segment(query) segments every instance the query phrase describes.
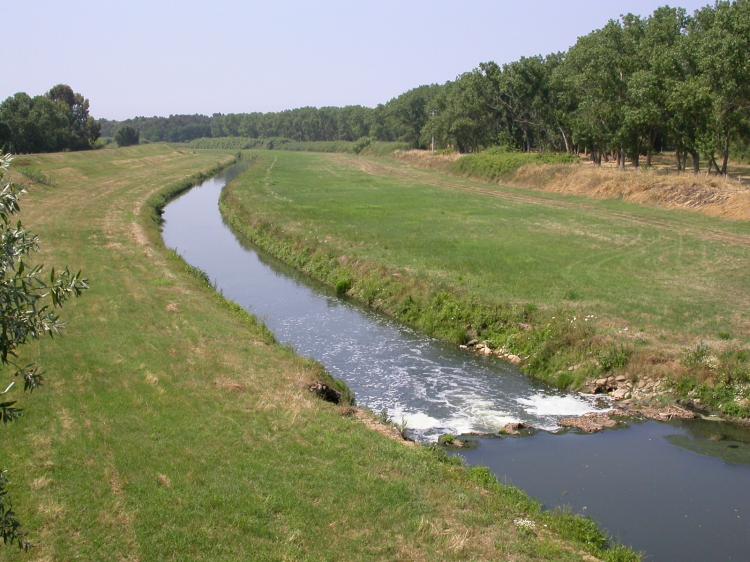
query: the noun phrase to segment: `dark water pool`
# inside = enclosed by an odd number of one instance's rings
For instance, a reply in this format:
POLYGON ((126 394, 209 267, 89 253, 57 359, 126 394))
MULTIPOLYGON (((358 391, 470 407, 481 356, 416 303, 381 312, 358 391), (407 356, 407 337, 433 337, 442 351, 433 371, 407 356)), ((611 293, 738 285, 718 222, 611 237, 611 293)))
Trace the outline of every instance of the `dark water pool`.
MULTIPOLYGON (((204 270, 224 294, 263 320, 281 342, 292 345, 300 354, 314 358, 354 390, 359 404, 376 411, 387 410, 392 419, 403 421, 418 440, 433 440, 443 433, 493 433, 510 421, 519 421, 555 432, 560 416, 579 415, 603 407, 584 397, 556 392, 530 381, 511 365, 467 354, 344 301, 280 264, 240 244, 222 220, 217 204, 222 187, 244 169, 242 163, 200 185, 166 206, 163 236, 167 245, 180 253, 189 263, 204 270)), ((534 437, 480 439, 479 448, 461 453, 469 463, 489 466, 502 481, 510 482, 528 491, 548 506, 565 506, 594 518, 617 539, 646 553, 649 560, 750 560, 750 437, 747 431, 707 422, 678 425, 647 423, 594 435, 537 433, 534 437)))
POLYGON ((698 422, 673 424, 650 422, 592 435, 540 433, 530 438, 481 439, 478 448, 460 453, 469 463, 488 466, 502 480, 524 489, 548 506, 564 506, 594 518, 618 540, 645 552, 648 560, 703 561, 750 560, 750 445, 747 432, 713 422, 698 422))

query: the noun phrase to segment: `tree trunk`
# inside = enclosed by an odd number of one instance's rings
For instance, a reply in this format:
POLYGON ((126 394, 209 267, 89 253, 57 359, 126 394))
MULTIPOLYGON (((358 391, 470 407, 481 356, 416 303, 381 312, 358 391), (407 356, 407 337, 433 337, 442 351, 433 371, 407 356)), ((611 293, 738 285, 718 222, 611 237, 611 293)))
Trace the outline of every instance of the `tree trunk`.
POLYGON ((566 154, 571 152, 567 137, 562 127, 559 127, 560 132, 563 140, 564 142, 566 154))
POLYGON ((624 150, 621 146, 618 152, 618 167, 622 170, 626 169, 625 168, 625 154, 624 150))
POLYGON ((678 150, 676 150, 676 160, 677 168, 678 172, 683 170, 682 169, 682 159, 681 152, 678 148, 678 150))
POLYGON ((716 172, 717 173, 721 173, 721 171, 715 159, 715 155, 711 154, 709 157, 709 162, 708 166, 709 170, 709 174, 714 168, 716 172))
POLYGON ((636 169, 640 168, 640 152, 641 154, 640 146, 640 142, 638 142, 634 151, 632 157, 633 164, 636 169))
POLYGON ((727 175, 728 171, 729 147, 729 137, 726 135, 723 150, 723 154, 721 171, 720 173, 725 176, 727 175))
POLYGON ((656 143, 658 134, 655 129, 651 129, 648 141, 648 144, 646 152, 646 166, 651 168, 652 164, 652 154, 656 147, 656 143))
POLYGON ((682 161, 681 168, 683 171, 686 170, 687 160, 687 153, 686 151, 681 154, 682 158, 682 161))
POLYGON ((698 152, 694 150, 689 154, 691 154, 693 166, 693 172, 697 175, 700 171, 700 157, 698 152))

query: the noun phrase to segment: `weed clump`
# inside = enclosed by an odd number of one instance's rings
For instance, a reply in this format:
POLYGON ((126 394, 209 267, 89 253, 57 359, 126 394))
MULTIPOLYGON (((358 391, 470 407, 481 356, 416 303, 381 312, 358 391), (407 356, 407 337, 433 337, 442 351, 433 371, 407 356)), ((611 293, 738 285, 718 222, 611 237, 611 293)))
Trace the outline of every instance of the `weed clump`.
POLYGON ((352 287, 352 279, 349 277, 345 277, 337 280, 335 284, 335 289, 337 296, 341 297, 346 295, 352 287))
POLYGON ((456 441, 456 437, 454 435, 450 434, 443 434, 445 435, 441 435, 438 439, 438 444, 443 445, 451 445, 456 441))
POLYGON ((710 355, 710 347, 702 341, 692 349, 686 351, 683 358, 683 364, 690 369, 694 369, 707 366, 710 355))
POLYGON ((455 161, 452 165, 452 172, 493 180, 497 180, 509 177, 523 166, 531 164, 569 164, 578 161, 577 157, 569 154, 553 153, 536 153, 514 152, 499 148, 492 148, 479 153, 466 155, 455 161))
POLYGON ((17 169, 22 175, 29 179, 38 184, 49 186, 54 186, 55 184, 52 178, 44 173, 40 170, 37 167, 21 167, 17 169))
POLYGON ((606 350, 599 353, 598 358, 601 368, 604 373, 609 373, 617 369, 620 369, 626 366, 633 352, 632 349, 621 345, 617 346, 613 346, 606 350))
POLYGON ((750 352, 744 349, 732 348, 716 353, 706 344, 702 342, 684 354, 682 363, 688 372, 674 382, 674 386, 679 395, 686 397, 694 406, 720 412, 728 417, 750 417, 750 352))

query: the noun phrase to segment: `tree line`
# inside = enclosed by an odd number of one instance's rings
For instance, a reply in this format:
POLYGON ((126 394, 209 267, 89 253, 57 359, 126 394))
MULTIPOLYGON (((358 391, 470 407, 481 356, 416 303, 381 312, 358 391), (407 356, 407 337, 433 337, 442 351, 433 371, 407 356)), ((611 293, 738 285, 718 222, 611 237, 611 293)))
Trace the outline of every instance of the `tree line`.
MULTIPOLYGON (((143 141, 183 142, 203 137, 287 138, 296 141, 353 141, 364 137, 382 141, 400 141, 421 149, 433 145, 472 153, 494 145, 521 151, 557 151, 589 155, 596 165, 613 158, 623 167, 627 158, 635 165, 650 164, 654 152, 673 149, 677 168, 700 170, 703 161, 710 171, 726 173, 731 150, 748 151, 750 140, 750 0, 723 0, 689 14, 682 8, 661 7, 647 17, 627 14, 584 36, 565 52, 525 58, 503 65, 488 61, 444 84, 420 86, 373 108, 360 106, 301 108, 278 112, 138 117, 123 121, 99 120, 101 135, 113 138, 121 128, 132 127, 143 141)), ((62 105, 54 89, 34 99, 20 93, 0 105, 0 143, 19 152, 89 147, 99 131, 81 115, 89 109, 87 100, 71 103, 69 94, 62 105), (15 122, 26 119, 37 127, 23 127, 15 122)))
POLYGON ((66 84, 57 84, 45 94, 32 97, 22 91, 7 98, 0 105, 0 151, 7 153, 51 152, 65 150, 79 150, 92 148, 100 133, 100 125, 89 113, 89 101, 66 84))
POLYGON ((596 164, 611 157, 624 167, 626 157, 638 166, 643 155, 649 165, 652 153, 668 147, 675 151, 677 168, 685 170, 689 156, 693 170, 699 171, 701 155, 706 158, 709 169, 726 174, 731 145, 747 146, 750 127, 750 0, 722 1, 688 15, 684 9, 662 7, 646 18, 628 14, 579 39, 567 52, 541 57, 524 58, 503 66, 489 62, 445 85, 426 105, 430 114, 419 141, 424 146, 429 135, 462 151, 471 151, 495 144, 522 150, 550 150, 588 153, 596 164))
POLYGON ((273 113, 248 113, 136 118, 124 122, 102 121, 102 134, 112 135, 123 123, 137 128, 144 139, 154 141, 182 141, 200 137, 286 137, 298 141, 355 140, 364 136, 383 141, 401 141, 422 149, 434 144, 468 153, 494 146, 526 151, 560 151, 589 154, 596 165, 612 157, 623 167, 627 158, 638 167, 643 157, 649 165, 653 153, 667 148, 675 151, 677 168, 699 170, 702 156, 711 170, 726 174, 731 146, 747 147, 750 131, 750 0, 720 1, 689 14, 682 8, 661 7, 648 17, 627 14, 582 37, 566 52, 525 58, 503 65, 489 61, 445 84, 420 86, 374 108, 358 106, 313 108, 308 107, 273 113))

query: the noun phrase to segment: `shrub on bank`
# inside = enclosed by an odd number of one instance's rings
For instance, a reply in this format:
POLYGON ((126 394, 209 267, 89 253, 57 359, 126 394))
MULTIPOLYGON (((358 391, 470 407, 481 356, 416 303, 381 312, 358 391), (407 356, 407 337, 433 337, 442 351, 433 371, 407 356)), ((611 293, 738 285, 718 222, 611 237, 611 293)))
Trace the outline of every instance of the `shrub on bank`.
POLYGON ((574 154, 559 153, 512 152, 499 148, 493 148, 474 154, 468 154, 455 161, 452 165, 452 172, 493 180, 497 180, 511 175, 523 166, 530 164, 560 164, 573 163, 578 160, 574 154))

